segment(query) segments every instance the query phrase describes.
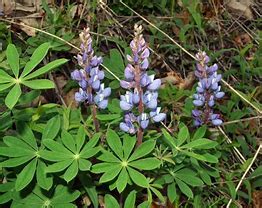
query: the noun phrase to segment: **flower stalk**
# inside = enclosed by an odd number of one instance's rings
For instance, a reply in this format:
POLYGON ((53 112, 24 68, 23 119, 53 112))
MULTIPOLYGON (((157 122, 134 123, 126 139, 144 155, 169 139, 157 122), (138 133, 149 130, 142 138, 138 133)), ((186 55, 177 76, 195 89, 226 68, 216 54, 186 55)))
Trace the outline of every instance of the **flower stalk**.
POLYGON ((195 75, 199 80, 198 85, 196 89, 197 93, 193 95, 193 103, 196 108, 192 111, 192 115, 194 119, 194 126, 200 126, 205 124, 209 125, 210 124, 217 126, 222 124, 222 120, 219 114, 213 113, 213 108, 215 104, 215 100, 222 98, 225 94, 225 93, 221 91, 221 87, 219 83, 222 78, 221 74, 217 74, 217 70, 218 68, 217 64, 211 65, 213 66, 208 66, 210 59, 205 52, 200 52, 196 54, 196 58, 198 62, 196 68, 195 75))
POLYGON ((79 91, 75 93, 75 100, 78 102, 84 102, 92 106, 91 113, 92 111, 92 116, 96 132, 100 131, 99 130, 99 123, 97 119, 97 108, 101 109, 105 109, 108 104, 108 98, 112 92, 110 87, 105 88, 103 83, 101 83, 104 78, 104 72, 101 70, 99 68, 102 63, 102 57, 97 57, 99 56, 94 55, 94 51, 92 45, 92 40, 89 27, 88 27, 82 31, 79 36, 81 41, 80 50, 79 54, 77 55, 77 59, 80 69, 74 70, 71 74, 72 79, 77 81, 79 85, 79 91))
POLYGON ((128 64, 125 69, 125 80, 121 80, 120 83, 121 87, 128 90, 125 95, 121 95, 120 99, 120 105, 121 109, 125 112, 124 121, 120 123, 120 128, 124 131, 133 134, 137 133, 137 146, 141 144, 143 139, 144 130, 148 127, 150 120, 154 122, 160 122, 164 120, 167 114, 163 113, 160 113, 160 107, 157 107, 158 90, 161 84, 161 79, 154 79, 154 75, 148 75, 146 71, 149 65, 148 58, 150 54, 147 44, 144 39, 142 33, 142 26, 135 25, 134 30, 134 39, 131 41, 130 46, 132 53, 131 55, 127 55, 128 64), (135 107, 136 105, 137 109, 135 107))

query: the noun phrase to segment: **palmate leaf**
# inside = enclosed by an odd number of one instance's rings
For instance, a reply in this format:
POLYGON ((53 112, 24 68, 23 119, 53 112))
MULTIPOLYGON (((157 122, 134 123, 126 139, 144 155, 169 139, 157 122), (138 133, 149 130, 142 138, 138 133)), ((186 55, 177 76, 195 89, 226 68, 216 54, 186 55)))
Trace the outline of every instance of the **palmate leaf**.
POLYGON ((24 166, 21 172, 17 175, 17 179, 15 185, 16 190, 21 190, 25 188, 33 179, 36 174, 37 183, 43 188, 47 190, 51 188, 52 184, 52 178, 48 177, 45 172, 45 167, 46 167, 44 163, 39 156, 38 146, 37 145, 36 140, 32 131, 28 126, 24 123, 17 122, 18 132, 18 137, 9 136, 5 136, 3 140, 7 147, 0 147, 0 155, 10 158, 2 162, 0 166, 5 167, 17 167, 21 165, 24 166))
POLYGON ((44 159, 50 161, 55 162, 47 167, 46 170, 47 173, 53 173, 58 172, 65 171, 63 177, 68 183, 75 178, 79 170, 86 171, 90 170, 92 164, 87 159, 95 155, 100 151, 100 147, 95 147, 95 146, 99 140, 101 134, 95 134, 92 139, 83 146, 85 139, 85 134, 81 126, 78 132, 77 137, 72 136, 69 132, 62 131, 61 135, 61 139, 62 143, 60 143, 52 139, 43 139, 43 143, 50 151, 44 150, 39 151, 40 156, 44 159), (76 141, 78 136, 81 136, 81 141, 79 142, 76 141))
POLYGON ((133 183, 141 187, 146 188, 150 185, 146 177, 135 169, 142 170, 152 170, 158 168, 161 164, 159 160, 151 157, 143 158, 153 151, 155 145, 155 141, 149 140, 143 143, 134 151, 136 141, 135 137, 125 136, 124 138, 123 145, 117 133, 112 130, 108 130, 107 135, 107 141, 110 148, 112 152, 102 149, 102 154, 97 158, 104 162, 98 163, 92 166, 91 172, 96 173, 104 173, 101 177, 99 182, 103 183, 115 180, 115 182, 111 185, 111 189, 117 188, 119 193, 123 192, 126 187, 128 183, 133 183))
POLYGON ((44 58, 47 54, 50 47, 50 44, 48 43, 43 43, 37 48, 35 50, 30 58, 31 59, 27 62, 21 75, 21 77, 23 77, 30 73, 44 58))
POLYGON ((24 77, 23 80, 25 80, 25 81, 39 76, 44 74, 64 64, 69 60, 63 58, 62 59, 58 59, 51 62, 42 67, 35 71, 24 77))
POLYGON ((64 207, 68 208, 69 207, 76 208, 78 207, 72 203, 80 196, 80 192, 78 190, 74 191, 69 190, 68 187, 59 184, 53 189, 48 192, 43 192, 38 185, 37 185, 31 193, 24 197, 18 192, 13 193, 13 201, 11 207, 18 208, 30 208, 35 207, 33 208, 52 207, 64 207))

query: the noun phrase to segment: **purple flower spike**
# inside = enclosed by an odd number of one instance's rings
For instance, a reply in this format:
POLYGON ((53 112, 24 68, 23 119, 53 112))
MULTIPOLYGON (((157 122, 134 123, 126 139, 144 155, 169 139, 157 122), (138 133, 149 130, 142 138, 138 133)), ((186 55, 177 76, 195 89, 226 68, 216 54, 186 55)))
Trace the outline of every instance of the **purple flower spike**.
POLYGON ((104 78, 104 72, 98 69, 102 62, 102 57, 97 57, 99 56, 94 55, 94 51, 92 47, 92 39, 90 35, 89 28, 85 28, 83 32, 81 32, 79 36, 81 41, 80 52, 77 56, 78 65, 82 68, 79 70, 74 70, 71 74, 72 79, 77 80, 80 87, 79 91, 75 95, 75 100, 78 102, 82 102, 86 101, 90 104, 96 104, 99 108, 104 109, 108 106, 108 98, 111 93, 111 89, 109 88, 104 89, 104 85, 100 83, 104 78))
POLYGON ((218 67, 217 64, 210 66, 206 65, 209 63, 210 59, 205 52, 199 52, 196 56, 197 61, 195 74, 199 80, 198 85, 196 89, 197 93, 193 95, 194 101, 193 99, 193 103, 198 109, 192 110, 192 115, 194 119, 194 125, 199 126, 205 124, 211 124, 216 126, 222 124, 222 120, 220 118, 218 114, 214 114, 212 109, 215 105, 215 101, 223 97, 225 93, 220 91, 221 87, 218 82, 223 78, 220 74, 217 74, 218 67))
POLYGON ((143 37, 142 32, 142 26, 135 25, 135 30, 134 39, 130 42, 130 46, 132 53, 131 55, 127 55, 128 64, 125 69, 125 80, 121 80, 120 83, 121 87, 128 90, 125 95, 120 95, 120 106, 123 111, 126 111, 125 118, 125 122, 120 123, 120 129, 124 131, 129 133, 133 133, 138 132, 138 141, 142 141, 141 134, 143 137, 143 131, 149 126, 150 120, 154 122, 160 122, 164 120, 166 116, 164 113, 160 113, 160 108, 157 107, 158 92, 157 91, 161 85, 161 79, 155 79, 154 75, 149 76, 146 70, 149 66, 149 59, 150 52, 146 42, 143 37), (136 113, 138 109, 138 116, 134 116, 131 112, 137 106, 136 113), (135 127, 139 125, 138 129, 135 127), (145 112, 149 112, 149 114, 145 112), (137 125, 133 125, 136 123, 137 125))

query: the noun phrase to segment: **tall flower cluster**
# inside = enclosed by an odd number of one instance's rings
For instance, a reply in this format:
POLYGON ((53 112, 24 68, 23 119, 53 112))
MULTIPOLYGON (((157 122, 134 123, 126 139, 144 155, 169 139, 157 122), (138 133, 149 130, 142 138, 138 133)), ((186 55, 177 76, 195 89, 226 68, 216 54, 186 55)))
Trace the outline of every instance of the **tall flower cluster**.
POLYGON ((148 127, 150 120, 154 122, 159 122, 165 120, 166 114, 160 112, 161 108, 157 106, 158 90, 161 84, 161 79, 155 79, 153 75, 148 75, 147 71, 146 71, 149 65, 148 56, 149 58, 150 53, 144 38, 142 34, 142 26, 135 25, 134 30, 134 39, 131 41, 130 46, 132 52, 131 56, 127 55, 128 64, 125 69, 124 76, 125 74, 125 79, 120 82, 121 87, 128 90, 125 95, 121 95, 120 100, 120 106, 123 111, 125 111, 124 121, 120 123, 120 128, 124 131, 133 134, 140 131, 141 132, 148 127))
POLYGON ((98 68, 102 62, 102 57, 98 57, 94 55, 94 51, 92 47, 92 39, 89 32, 90 31, 89 26, 81 32, 79 36, 81 41, 80 51, 77 57, 78 65, 82 68, 79 70, 74 70, 71 74, 72 79, 76 80, 80 86, 79 91, 75 93, 75 100, 78 102, 86 102, 89 104, 95 104, 101 109, 105 109, 108 104, 108 98, 111 94, 111 90, 109 87, 105 88, 103 83, 101 83, 104 78, 104 72, 98 68))
POLYGON ((217 70, 218 68, 217 64, 210 66, 207 65, 211 61, 205 52, 200 52, 196 54, 197 62, 195 74, 199 80, 198 85, 196 89, 197 93, 193 95, 194 100, 193 101, 194 106, 197 108, 193 110, 192 113, 194 120, 194 125, 199 126, 205 124, 212 124, 216 126, 223 124, 219 114, 215 114, 212 109, 215 104, 215 100, 222 98, 226 94, 221 91, 221 87, 219 84, 219 82, 222 78, 221 74, 217 74, 217 70))

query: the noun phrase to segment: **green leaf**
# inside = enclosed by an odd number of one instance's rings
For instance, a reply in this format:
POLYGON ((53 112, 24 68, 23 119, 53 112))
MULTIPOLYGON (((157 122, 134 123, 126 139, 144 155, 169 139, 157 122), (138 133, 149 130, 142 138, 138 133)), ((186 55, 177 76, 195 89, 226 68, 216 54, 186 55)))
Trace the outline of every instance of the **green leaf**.
MULTIPOLYGON (((117 76, 120 78, 122 78, 124 73, 124 68, 125 68, 123 60, 120 52, 116 49, 111 49, 110 52, 110 58, 106 57, 103 62, 106 67, 117 76)), ((108 77, 110 79, 115 79, 110 73, 106 73, 106 77, 108 77)))
POLYGON ((73 157, 73 153, 66 148, 61 144, 53 140, 47 139, 43 141, 43 144, 51 150, 55 152, 62 153, 66 155, 72 155, 73 157))
POLYGON ((140 145, 133 154, 132 154, 128 160, 129 161, 130 161, 137 160, 135 159, 141 158, 149 154, 154 149, 155 145, 155 141, 151 140, 149 140, 145 142, 140 145))
POLYGON ((126 168, 122 168, 121 172, 120 173, 116 182, 116 186, 119 193, 121 193, 125 188, 128 182, 129 177, 127 172, 126 168))
POLYGON ((124 158, 126 161, 129 157, 131 153, 135 146, 136 142, 136 137, 134 136, 132 137, 128 135, 125 135, 123 139, 123 146, 124 158))
POLYGON ((101 134, 102 133, 95 133, 93 136, 84 147, 82 150, 83 152, 87 150, 92 148, 92 147, 96 146, 96 145, 98 142, 100 138, 101 134))
POLYGON ((35 79, 37 80, 22 81, 21 83, 28 87, 32 89, 51 89, 55 87, 54 83, 51 81, 47 79, 35 79))
POLYGON ((7 146, 12 147, 10 146, 14 147, 18 146, 20 148, 29 149, 27 150, 34 151, 34 149, 27 143, 21 139, 15 138, 17 137, 9 136, 5 136, 3 139, 4 142, 7 146))
POLYGON ((204 137, 206 132, 207 128, 206 126, 201 126, 201 128, 200 126, 194 134, 193 138, 192 139, 193 141, 204 137))
POLYGON ((77 190, 73 191, 69 190, 69 188, 67 186, 57 185, 54 195, 51 201, 55 208, 56 207, 59 205, 62 205, 60 206, 64 207, 64 205, 68 205, 65 203, 73 202, 80 196, 80 192, 77 190))
POLYGON ((23 156, 34 155, 34 152, 30 150, 19 147, 12 146, 11 148, 9 147, 0 147, 0 155, 4 156, 13 157, 19 157, 23 156))
POLYGON ((0 167, 14 167, 18 166, 27 162, 36 156, 34 155, 30 155, 28 156, 24 156, 16 158, 13 158, 6 160, 5 161, 0 163, 0 167))
POLYGON ((145 176, 139 172, 132 168, 128 167, 127 168, 127 169, 129 173, 129 175, 134 183, 139 186, 141 187, 148 188, 149 186, 149 184, 145 176))
POLYGON ((98 120, 103 121, 109 121, 114 120, 121 117, 121 115, 119 114, 101 114, 99 115, 98 113, 97 118, 98 120))
POLYGON ((21 75, 21 77, 23 77, 30 73, 44 58, 47 54, 50 47, 50 44, 48 43, 43 43, 37 48, 36 49, 30 58, 31 59, 27 62, 21 75))
POLYGON ((181 147, 181 148, 194 149, 209 149, 213 148, 218 145, 218 143, 214 141, 208 139, 204 139, 205 138, 201 139, 197 139, 189 143, 182 146, 181 147))
POLYGON ((193 193, 189 186, 177 178, 175 178, 175 180, 181 192, 183 193, 190 198, 194 199, 193 198, 193 193))
POLYGON ((111 169, 104 173, 101 177, 99 181, 99 183, 104 183, 112 180, 118 175, 122 168, 121 164, 117 164, 117 165, 112 164, 111 167, 111 169))
POLYGON ((12 71, 16 78, 18 78, 19 72, 19 55, 17 50, 15 46, 16 45, 10 44, 9 44, 7 48, 6 53, 7 61, 9 65, 12 70, 12 71))
POLYGON ((14 86, 9 92, 5 99, 5 103, 8 108, 11 109, 12 109, 17 102, 19 98, 20 97, 22 92, 21 91, 20 85, 19 84, 15 84, 14 86))
POLYGON ((73 158, 73 154, 71 154, 71 155, 59 152, 54 152, 45 150, 41 150, 37 153, 41 156, 40 157, 46 160, 55 162, 62 161, 66 160, 71 159, 73 158))
POLYGON ((151 203, 152 202, 146 201, 142 202, 144 203, 139 204, 137 208, 150 208, 151 206, 150 207, 151 203))
POLYGON ((175 183, 172 183, 168 185, 167 190, 167 195, 170 202, 172 203, 176 200, 177 196, 175 183))
POLYGON ((136 190, 135 192, 134 190, 130 192, 126 199, 124 204, 124 208, 135 208, 136 194, 136 190))
POLYGON ((177 146, 179 146, 183 144, 186 140, 187 139, 188 139, 190 135, 189 136, 189 132, 187 126, 186 126, 183 124, 179 131, 178 135, 177 146))
POLYGON ((80 126, 78 130, 76 138, 75 137, 76 142, 77 152, 81 152, 80 151, 85 141, 86 136, 85 131, 83 126, 80 126))
POLYGON ((61 135, 63 144, 71 151, 74 153, 76 153, 77 149, 76 148, 75 141, 72 135, 67 132, 63 130, 61 135))
POLYGON ((55 163, 51 165, 50 165, 46 168, 46 172, 49 173, 56 172, 60 172, 64 170, 70 165, 71 165, 74 160, 72 158, 71 160, 67 160, 55 163))
POLYGON ((175 148, 176 148, 176 144, 173 137, 164 129, 162 129, 162 132, 166 141, 170 146, 170 147, 175 148))
POLYGON ((120 207, 117 201, 112 195, 106 194, 104 199, 105 201, 105 207, 108 208, 120 208, 120 207))
POLYGON ((36 151, 38 150, 38 146, 37 145, 36 139, 31 129, 26 123, 18 122, 17 121, 17 126, 19 135, 22 137, 23 141, 24 141, 29 145, 36 151))
POLYGON ((83 158, 87 159, 97 154, 101 149, 100 145, 99 147, 95 147, 90 149, 83 148, 83 151, 80 152, 80 157, 83 158))
POLYGON ((86 171, 90 170, 92 163, 90 161, 83 159, 80 158, 78 161, 79 165, 79 169, 82 171, 86 171))
POLYGON ((233 200, 236 198, 236 190, 233 182, 231 181, 227 181, 226 183, 229 189, 229 191, 230 195, 233 200))
POLYGON ((142 170, 151 170, 155 169, 159 167, 161 163, 158 159, 154 158, 147 158, 143 159, 137 160, 129 163, 127 164, 135 168, 142 170))
POLYGON ((51 62, 42 67, 30 74, 23 78, 23 80, 26 80, 34 78, 46 73, 50 71, 55 68, 59 67, 60 65, 64 64, 69 60, 65 59, 58 59, 56 60, 51 62))
POLYGON ((175 176, 183 181, 189 185, 194 186, 202 186, 203 184, 202 180, 195 176, 188 174, 181 173, 181 174, 178 172, 180 171, 176 172, 175 176))
POLYGON ((113 163, 99 163, 92 166, 92 172, 97 174, 100 173, 106 172, 112 169, 112 165, 115 166, 119 164, 120 163, 111 164, 113 163))
POLYGON ((111 162, 120 163, 121 161, 115 156, 110 152, 106 151, 104 151, 103 150, 102 155, 99 156, 98 159, 105 162, 111 162))
POLYGON ((48 190, 52 187, 53 181, 53 180, 52 176, 47 176, 46 171, 46 167, 45 163, 40 160, 38 160, 38 163, 36 172, 37 184, 42 188, 46 190, 48 190))
POLYGON ((79 174, 79 178, 81 182, 82 185, 87 193, 93 204, 94 208, 98 208, 98 193, 97 193, 95 185, 94 185, 92 180, 91 177, 87 177, 87 176, 83 174, 79 174))
POLYGON ((116 154, 119 158, 123 158, 122 145, 121 141, 119 137, 116 132, 110 129, 107 132, 106 139, 109 146, 116 154))
POLYGON ((42 134, 42 140, 48 139, 53 140, 57 135, 60 129, 61 123, 59 114, 58 116, 56 116, 49 120, 46 125, 42 134))
POLYGON ((9 74, 4 71, 0 69, 0 82, 1 84, 4 83, 12 82, 14 78, 9 75, 9 74))
POLYGON ((19 191, 25 188, 32 180, 34 176, 36 170, 37 160, 38 159, 35 159, 33 160, 23 168, 23 170, 18 174, 17 179, 15 185, 16 192, 17 191, 19 191))
POLYGON ((71 180, 75 178, 78 172, 78 164, 77 160, 74 160, 70 166, 69 166, 65 172, 64 177, 64 178, 67 182, 67 183, 71 181, 71 180))
POLYGON ((150 187, 150 188, 153 192, 158 198, 159 200, 160 198, 160 201, 164 203, 165 202, 165 198, 164 197, 161 193, 160 191, 153 187, 150 187))
POLYGON ((16 83, 12 82, 9 82, 11 83, 1 84, 0 85, 0 92, 5 90, 9 88, 16 83))

